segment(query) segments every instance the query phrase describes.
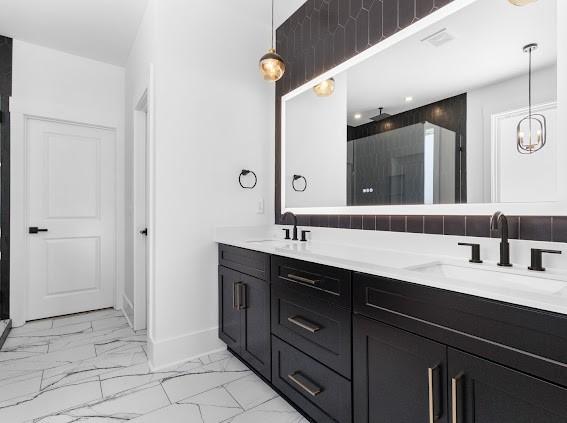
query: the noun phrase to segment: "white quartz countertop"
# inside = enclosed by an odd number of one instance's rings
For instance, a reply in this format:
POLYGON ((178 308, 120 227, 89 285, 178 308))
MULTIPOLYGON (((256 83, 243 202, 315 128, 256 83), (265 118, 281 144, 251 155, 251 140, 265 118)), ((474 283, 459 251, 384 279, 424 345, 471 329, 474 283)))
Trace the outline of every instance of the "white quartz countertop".
POLYGON ((493 262, 486 261, 482 264, 471 264, 465 259, 460 260, 453 257, 431 254, 423 254, 390 249, 376 248, 339 243, 311 241, 307 242, 287 241, 258 233, 242 231, 217 231, 215 242, 279 256, 292 258, 354 271, 452 291, 559 313, 567 314, 567 272, 556 270, 549 270, 541 273, 529 271, 523 265, 510 268, 500 268, 493 262))

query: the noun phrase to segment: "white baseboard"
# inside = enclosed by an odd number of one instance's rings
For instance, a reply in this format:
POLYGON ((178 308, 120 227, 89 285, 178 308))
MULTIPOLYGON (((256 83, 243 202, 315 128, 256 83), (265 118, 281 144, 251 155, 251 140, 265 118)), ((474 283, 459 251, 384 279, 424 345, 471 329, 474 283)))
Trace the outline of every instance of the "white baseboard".
POLYGON ((148 336, 148 349, 149 365, 152 371, 160 370, 177 364, 196 359, 203 356, 226 350, 226 345, 219 340, 218 335, 218 327, 212 328, 180 336, 157 341, 148 336))
POLYGON ((124 293, 122 296, 122 310, 125 317, 129 325, 133 330, 134 327, 133 322, 134 314, 134 310, 133 305, 130 301, 126 296, 124 293))

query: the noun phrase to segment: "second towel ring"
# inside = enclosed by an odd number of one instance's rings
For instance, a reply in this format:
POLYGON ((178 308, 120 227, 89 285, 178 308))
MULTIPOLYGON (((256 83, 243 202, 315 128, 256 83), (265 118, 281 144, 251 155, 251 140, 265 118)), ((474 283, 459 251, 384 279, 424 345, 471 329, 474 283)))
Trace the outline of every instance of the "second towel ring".
POLYGON ((240 174, 238 179, 240 186, 244 189, 254 189, 257 184, 257 177, 256 173, 250 170, 244 169, 243 169, 240 174), (248 175, 251 174, 254 176, 254 181, 253 185, 249 186, 245 186, 242 182, 242 177, 248 175))
POLYGON ((304 192, 307 188, 307 181, 305 177, 301 175, 293 175, 292 186, 293 190, 297 192, 304 192), (296 182, 296 181, 300 180, 303 179, 304 183, 304 185, 302 189, 298 189, 295 184, 296 182))

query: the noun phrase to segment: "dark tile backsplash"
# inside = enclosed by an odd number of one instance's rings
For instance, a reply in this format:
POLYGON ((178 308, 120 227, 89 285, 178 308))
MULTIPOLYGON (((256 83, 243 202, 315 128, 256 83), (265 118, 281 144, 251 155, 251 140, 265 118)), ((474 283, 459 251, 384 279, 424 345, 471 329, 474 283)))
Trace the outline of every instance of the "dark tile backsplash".
MULTIPOLYGON (((281 223, 281 195, 281 97, 324 72, 336 66, 453 1, 451 0, 307 0, 296 12, 277 29, 277 50, 285 59, 287 66, 285 75, 276 85, 276 190, 275 221, 281 223)), ((388 215, 368 216, 353 215, 313 216, 298 216, 298 223, 303 226, 336 227, 346 229, 358 229, 467 236, 490 237, 490 216, 392 216, 388 215)), ((513 216, 509 218, 510 238, 562 242, 567 242, 567 217, 551 217, 513 216)))
POLYGON ((552 218, 548 217, 532 217, 528 218, 520 218, 519 230, 520 238, 541 241, 552 241, 552 218))
MULTIPOLYGON (((394 215, 360 215, 350 216, 344 215, 314 216, 302 215, 297 217, 300 225, 305 226, 334 227, 333 228, 399 232, 480 237, 490 237, 490 216, 432 216, 410 215, 406 216, 394 215), (309 225, 300 222, 316 222, 309 225)), ((516 239, 540 241, 567 242, 567 217, 521 216, 508 216, 509 230, 509 239, 516 239)))

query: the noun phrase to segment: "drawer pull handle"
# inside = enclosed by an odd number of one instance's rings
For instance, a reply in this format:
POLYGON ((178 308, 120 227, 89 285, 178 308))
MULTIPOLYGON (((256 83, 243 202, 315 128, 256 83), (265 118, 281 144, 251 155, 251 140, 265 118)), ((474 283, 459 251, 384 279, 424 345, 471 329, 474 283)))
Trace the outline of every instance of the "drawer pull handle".
POLYGON ((289 322, 313 334, 317 332, 321 329, 320 327, 298 316, 292 316, 287 319, 289 322))
POLYGON ((288 378, 296 385, 311 396, 314 397, 318 396, 322 391, 322 389, 311 382, 306 378, 298 372, 288 375, 288 378))
POLYGON ((321 281, 317 280, 306 278, 292 274, 287 274, 287 278, 294 281, 304 283, 306 283, 311 285, 315 285, 321 281))

